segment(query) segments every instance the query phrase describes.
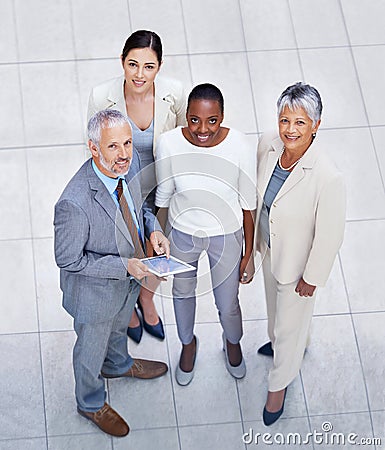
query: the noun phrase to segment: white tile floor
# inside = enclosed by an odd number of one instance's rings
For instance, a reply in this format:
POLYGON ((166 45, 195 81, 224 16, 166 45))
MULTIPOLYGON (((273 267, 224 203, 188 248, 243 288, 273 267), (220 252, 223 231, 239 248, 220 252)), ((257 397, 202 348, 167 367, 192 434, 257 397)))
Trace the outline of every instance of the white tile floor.
MULTIPOLYGON (((254 433, 300 432, 303 437, 326 421, 332 423, 336 433, 356 433, 361 437, 382 439, 382 443, 364 446, 369 449, 385 449, 385 279, 384 275, 385 231, 385 126, 383 85, 385 74, 384 0, 120 0, 30 0, 2 0, 0 36, 0 93, 3 103, 0 113, 0 277, 2 289, 0 323, 0 389, 2 402, 0 416, 0 449, 25 450, 97 449, 232 450, 251 448, 298 448, 297 444, 242 443, 242 434, 252 429, 254 433), (275 100, 283 89, 300 78, 318 87, 324 100, 323 123, 318 137, 345 174, 348 186, 348 207, 346 237, 328 284, 319 294, 314 320, 312 345, 306 354, 301 374, 289 389, 284 417, 268 430, 260 420, 266 394, 266 378, 271 361, 255 353, 258 346, 266 341, 266 318, 261 275, 241 292, 244 322, 243 346, 248 369, 246 378, 236 383, 225 370, 220 340, 220 328, 210 295, 201 297, 196 329, 201 341, 195 381, 187 388, 178 387, 172 375, 180 351, 169 293, 170 284, 162 286, 157 303, 166 324, 167 340, 157 343, 146 334, 139 347, 129 343, 133 354, 164 359, 170 364, 170 374, 156 381, 114 380, 108 382, 109 400, 131 424, 132 433, 120 441, 106 436, 76 414, 71 357, 74 336, 70 317, 62 310, 57 271, 53 258, 52 206, 66 183, 85 158, 84 133, 87 98, 93 84, 120 74, 119 54, 125 38, 137 28, 152 28, 162 36, 165 49, 163 73, 182 79, 188 88, 201 81, 213 81, 224 91, 226 122, 248 133, 253 140, 261 132, 275 126, 275 100), (16 175, 18 179, 16 187, 9 178, 16 175)), ((314 442, 306 446, 315 450, 340 446, 314 442)))

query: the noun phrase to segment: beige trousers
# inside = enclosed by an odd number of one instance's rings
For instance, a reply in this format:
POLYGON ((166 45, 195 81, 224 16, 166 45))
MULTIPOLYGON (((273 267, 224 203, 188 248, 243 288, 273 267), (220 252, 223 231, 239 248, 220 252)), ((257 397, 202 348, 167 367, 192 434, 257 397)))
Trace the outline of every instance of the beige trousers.
POLYGON ((297 281, 289 284, 281 284, 274 277, 271 272, 271 266, 270 249, 268 249, 263 260, 263 271, 265 287, 268 322, 268 333, 274 352, 273 366, 269 372, 268 383, 268 390, 271 392, 282 390, 290 384, 298 374, 301 366, 305 349, 309 342, 310 328, 314 308, 316 291, 312 297, 300 297, 295 291, 297 281))

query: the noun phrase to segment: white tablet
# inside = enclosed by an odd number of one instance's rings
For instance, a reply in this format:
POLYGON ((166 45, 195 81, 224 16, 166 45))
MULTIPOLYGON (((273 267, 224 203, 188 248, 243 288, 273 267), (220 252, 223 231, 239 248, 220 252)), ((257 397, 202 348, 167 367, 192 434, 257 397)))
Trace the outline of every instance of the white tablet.
POLYGON ((168 260, 165 255, 152 257, 141 259, 141 260, 148 268, 150 272, 160 277, 164 277, 193 270, 196 268, 191 265, 186 263, 172 256, 170 256, 168 260))

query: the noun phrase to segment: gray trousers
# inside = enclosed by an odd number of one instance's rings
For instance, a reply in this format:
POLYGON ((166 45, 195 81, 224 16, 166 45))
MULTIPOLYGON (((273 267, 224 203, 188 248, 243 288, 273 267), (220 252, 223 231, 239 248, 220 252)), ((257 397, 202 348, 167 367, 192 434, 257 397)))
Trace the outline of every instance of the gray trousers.
POLYGON ((74 327, 77 337, 73 352, 73 363, 75 379, 75 393, 78 406, 82 411, 95 412, 103 406, 106 398, 105 385, 104 379, 101 375, 101 371, 116 375, 125 373, 133 365, 133 360, 127 351, 127 327, 140 290, 140 285, 135 281, 131 281, 124 303, 120 311, 112 319, 99 323, 79 323, 75 318, 74 327))
POLYGON ((174 275, 173 288, 173 301, 179 339, 184 344, 188 344, 192 341, 195 318, 196 302, 197 269, 198 261, 202 251, 206 251, 209 260, 214 297, 220 321, 227 340, 236 345, 242 337, 242 319, 238 296, 239 284, 239 269, 243 240, 242 229, 230 234, 200 238, 172 229, 170 239, 172 255, 196 267, 194 271, 174 275))

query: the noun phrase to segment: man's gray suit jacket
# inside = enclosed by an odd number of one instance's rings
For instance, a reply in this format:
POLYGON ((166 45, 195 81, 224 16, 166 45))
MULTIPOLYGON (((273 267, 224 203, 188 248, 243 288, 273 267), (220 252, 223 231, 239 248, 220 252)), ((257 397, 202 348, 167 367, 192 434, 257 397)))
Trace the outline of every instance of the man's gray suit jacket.
MULTIPOLYGON (((55 230, 55 260, 60 269, 60 286, 63 293, 63 308, 80 323, 98 323, 112 318, 121 309, 131 283, 137 283, 130 278, 127 269, 128 259, 133 257, 134 247, 121 213, 105 186, 96 174, 89 158, 69 182, 55 206, 54 226, 55 230)), ((149 208, 143 204, 140 185, 139 161, 135 151, 126 180, 134 203, 142 232, 147 237, 155 230, 161 231, 161 227, 149 208)))

